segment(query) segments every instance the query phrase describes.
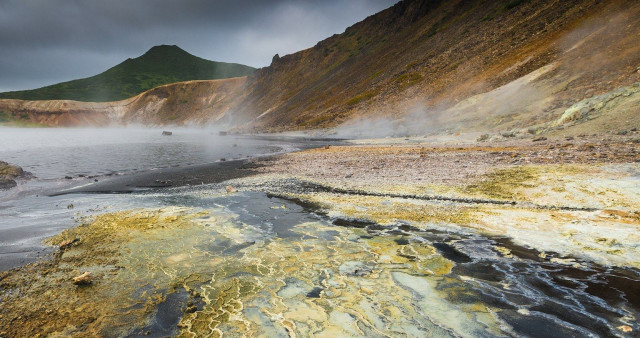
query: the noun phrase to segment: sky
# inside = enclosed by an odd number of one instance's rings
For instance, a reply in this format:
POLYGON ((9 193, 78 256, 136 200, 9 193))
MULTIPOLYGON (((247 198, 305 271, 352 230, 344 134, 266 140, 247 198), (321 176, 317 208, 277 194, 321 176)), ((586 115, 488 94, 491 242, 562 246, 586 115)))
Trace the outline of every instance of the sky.
POLYGON ((194 55, 214 61, 233 62, 259 67, 268 66, 275 54, 286 55, 312 46, 331 35, 344 32, 345 28, 377 12, 393 5, 398 0, 0 0, 0 92, 36 88, 64 81, 91 76, 102 72, 129 58, 138 57, 153 46, 162 44, 177 45, 194 55))

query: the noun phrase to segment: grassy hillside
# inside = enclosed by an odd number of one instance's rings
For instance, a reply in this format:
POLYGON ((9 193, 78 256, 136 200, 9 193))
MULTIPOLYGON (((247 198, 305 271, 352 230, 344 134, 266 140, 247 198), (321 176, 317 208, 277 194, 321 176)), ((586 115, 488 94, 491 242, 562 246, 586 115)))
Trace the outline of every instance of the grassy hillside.
POLYGON ((0 93, 0 98, 31 100, 72 100, 94 102, 116 101, 131 97, 150 89, 162 85, 182 81, 219 79, 243 76, 253 73, 254 68, 243 65, 210 61, 192 55, 176 46, 161 45, 153 47, 143 55, 137 58, 129 59, 110 69, 96 76, 61 83, 37 89, 0 93))

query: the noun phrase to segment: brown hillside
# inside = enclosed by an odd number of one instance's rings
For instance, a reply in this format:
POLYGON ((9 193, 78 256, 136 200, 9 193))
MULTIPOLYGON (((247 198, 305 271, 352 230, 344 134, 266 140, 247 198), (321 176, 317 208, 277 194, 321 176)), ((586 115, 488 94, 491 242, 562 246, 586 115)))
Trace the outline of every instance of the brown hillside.
POLYGON ((11 117, 26 122, 51 126, 78 126, 82 125, 101 126, 127 124, 161 125, 170 124, 180 125, 189 124, 202 124, 215 121, 224 116, 237 94, 243 92, 246 77, 219 80, 210 80, 179 82, 154 88, 129 99, 115 102, 96 103, 88 102, 54 100, 46 101, 29 101, 6 99, 0 101, 0 111, 9 113, 11 117))
POLYGON ((305 129, 334 126, 357 116, 391 115, 398 117, 417 101, 423 106, 443 109, 464 98, 497 88, 553 62, 560 65, 546 76, 571 81, 563 93, 558 94, 557 106, 566 108, 588 94, 595 95, 638 80, 635 67, 640 66, 639 33, 639 4, 634 1, 606 1, 584 0, 560 1, 441 1, 405 0, 349 28, 343 33, 322 41, 312 48, 273 60, 271 66, 259 70, 249 82, 249 93, 244 103, 245 111, 252 117, 261 116, 250 125, 255 130, 305 129), (583 41, 581 48, 568 52, 571 42, 583 41))
POLYGON ((268 132, 333 127, 362 119, 385 117, 383 122, 411 134, 446 131, 491 131, 515 133, 582 133, 592 131, 615 131, 631 126, 640 127, 640 87, 632 85, 640 80, 640 2, 629 0, 452 0, 405 0, 364 20, 306 50, 274 59, 269 67, 262 68, 249 77, 214 81, 191 81, 158 87, 130 99, 109 103, 81 103, 70 101, 33 101, 0 100, 0 110, 16 118, 49 125, 108 124, 202 124, 217 122, 244 131, 268 132))

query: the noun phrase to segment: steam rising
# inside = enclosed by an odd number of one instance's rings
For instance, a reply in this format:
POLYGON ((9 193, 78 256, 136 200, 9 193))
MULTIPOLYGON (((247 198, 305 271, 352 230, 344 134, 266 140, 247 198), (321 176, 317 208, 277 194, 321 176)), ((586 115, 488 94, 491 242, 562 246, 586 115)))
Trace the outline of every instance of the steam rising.
POLYGON ((355 138, 398 137, 424 135, 436 131, 441 125, 440 117, 441 112, 436 109, 430 109, 423 103, 414 103, 407 111, 398 118, 388 117, 359 118, 351 120, 335 129, 335 136, 341 138, 355 138))
MULTIPOLYGON (((598 16, 590 18, 578 27, 566 33, 549 45, 548 49, 543 48, 522 56, 504 69, 501 75, 505 75, 531 62, 542 53, 557 52, 554 61, 504 85, 470 97, 458 102, 450 102, 434 106, 428 101, 410 104, 401 101, 395 104, 395 112, 386 111, 368 115, 377 117, 364 118, 360 117, 347 122, 335 129, 336 136, 347 138, 366 138, 420 136, 433 133, 452 132, 484 132, 513 135, 528 133, 534 133, 554 127, 553 123, 574 103, 583 99, 596 96, 640 81, 640 65, 638 61, 640 46, 637 42, 637 37, 640 32, 640 6, 622 9, 611 5, 598 16)), ((490 87, 480 80, 474 84, 475 88, 490 87)), ((458 88, 469 87, 470 83, 457 83, 458 88)))

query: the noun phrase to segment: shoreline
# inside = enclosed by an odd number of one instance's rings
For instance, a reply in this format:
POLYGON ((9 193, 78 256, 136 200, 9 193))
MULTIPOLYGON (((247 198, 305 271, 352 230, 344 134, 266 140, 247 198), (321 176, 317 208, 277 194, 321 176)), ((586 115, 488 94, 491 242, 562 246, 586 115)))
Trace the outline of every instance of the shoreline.
POLYGON ((281 155, 143 173, 81 187, 72 192, 116 193, 137 192, 136 188, 161 183, 178 189, 150 188, 132 196, 137 202, 129 207, 104 210, 94 203, 97 213, 75 214, 76 225, 46 239, 52 254, 38 261, 0 273, 0 334, 127 335, 202 335, 225 332, 272 333, 350 332, 356 321, 361 332, 394 332, 388 325, 400 321, 414 330, 462 335, 534 333, 541 324, 568 335, 590 332, 606 335, 640 330, 635 319, 640 312, 640 299, 634 291, 640 286, 640 252, 636 249, 640 200, 640 144, 634 137, 609 140, 549 141, 543 143, 524 140, 486 144, 414 144, 411 140, 319 147, 281 155), (206 178, 210 184, 187 185, 206 178), (436 325, 424 328, 425 317, 436 325), (155 182, 166 177, 174 177, 171 182, 155 182), (138 198, 151 195, 152 203, 138 198), (533 325, 515 327, 525 320, 533 325), (316 328, 309 332, 310 320, 316 328))
MULTIPOLYGON (((127 173, 121 176, 104 176, 98 181, 74 185, 68 188, 52 190, 44 193, 48 196, 57 196, 69 194, 84 193, 131 193, 147 189, 166 188, 212 184, 253 175, 257 173, 251 169, 261 160, 268 161, 272 158, 288 153, 290 151, 273 154, 259 155, 252 157, 240 159, 223 160, 216 162, 179 167, 164 168, 133 173, 127 173)), ((334 139, 328 138, 279 135, 236 135, 236 136, 259 140, 286 142, 293 143, 299 152, 328 145, 340 145, 345 143, 346 139, 334 139)))
POLYGON ((435 226, 468 229, 489 235, 509 237, 519 245, 545 252, 556 252, 568 258, 567 265, 573 258, 590 260, 600 264, 640 268, 640 251, 635 244, 640 240, 637 230, 640 226, 640 132, 627 136, 603 138, 589 137, 535 141, 531 138, 495 143, 470 143, 415 144, 412 139, 388 140, 389 145, 376 140, 345 146, 334 146, 287 154, 263 161, 257 169, 261 174, 231 182, 241 189, 259 189, 275 196, 283 196, 318 205, 333 215, 379 223, 408 222, 423 228, 435 226))
POLYGON ((420 326, 425 316, 438 325, 427 330, 446 330, 460 335, 507 334, 504 324, 543 320, 551 315, 568 324, 544 322, 565 334, 595 332, 604 335, 640 330, 635 319, 640 312, 640 298, 634 292, 640 285, 640 252, 637 247, 640 218, 640 143, 636 135, 611 139, 550 140, 541 142, 525 140, 483 144, 420 144, 406 139, 321 147, 286 154, 119 177, 66 193, 127 193, 150 184, 162 202, 149 207, 107 210, 77 218, 77 225, 45 240, 54 252, 46 259, 0 273, 0 292, 7 309, 0 309, 0 334, 31 335, 38 333, 99 334, 118 332, 122 334, 201 335, 207 332, 311 332, 303 325, 311 320, 324 330, 349 331, 351 323, 331 320, 338 309, 346 309, 371 330, 382 330, 400 317, 403 323, 420 326), (591 313, 607 313, 606 321, 590 320, 591 313), (499 300, 515 292, 520 300, 499 300), (590 310, 575 311, 573 301, 590 310), (188 184, 206 178, 210 184, 188 184), (118 315, 123 308, 130 309, 126 316, 118 315), (371 310, 374 302, 385 308, 371 310), (155 181, 174 176, 172 182, 155 181), (166 186, 186 188, 164 190, 166 186))
MULTIPOLYGON (((333 214, 353 219, 382 223, 398 221, 417 222, 423 227, 432 224, 465 228, 495 236, 507 236, 520 245, 541 251, 555 251, 561 254, 606 265, 640 267, 640 251, 626 252, 636 238, 630 235, 630 227, 640 227, 640 192, 635 192, 640 173, 640 144, 638 134, 624 137, 564 139, 536 141, 524 139, 485 143, 420 142, 408 138, 338 141, 332 145, 314 145, 289 153, 185 167, 163 169, 110 178, 86 185, 48 192, 49 197, 79 193, 102 194, 144 192, 152 189, 214 185, 225 182, 240 190, 262 191, 270 195, 312 204, 333 214), (591 228, 587 239, 589 255, 578 255, 582 244, 555 229, 577 222, 604 227, 616 222, 622 232, 614 235, 626 236, 626 243, 591 228), (541 243, 523 238, 531 234, 532 229, 553 237, 553 244, 541 243), (540 220, 553 225, 541 226, 540 220), (588 192, 596 187, 602 191, 588 192), (562 248, 563 243, 572 249, 562 248), (508 228, 499 223, 510 224, 508 228)), ((580 228, 566 231, 580 234, 580 228)), ((541 242, 544 236, 535 235, 541 242)))
POLYGON ((131 193, 148 189, 166 188, 188 186, 193 186, 217 183, 229 180, 250 176, 254 174, 250 169, 240 170, 246 168, 249 160, 244 160, 234 160, 198 165, 151 170, 133 174, 127 174, 116 177, 109 177, 100 181, 71 187, 60 190, 54 190, 47 193, 46 196, 59 196, 68 194, 87 193, 109 194, 112 193, 131 193))

